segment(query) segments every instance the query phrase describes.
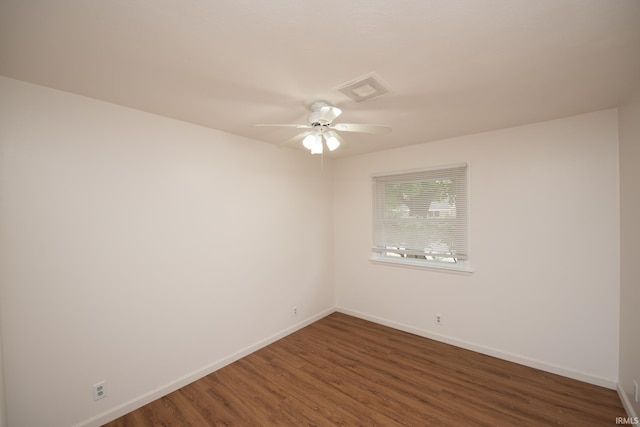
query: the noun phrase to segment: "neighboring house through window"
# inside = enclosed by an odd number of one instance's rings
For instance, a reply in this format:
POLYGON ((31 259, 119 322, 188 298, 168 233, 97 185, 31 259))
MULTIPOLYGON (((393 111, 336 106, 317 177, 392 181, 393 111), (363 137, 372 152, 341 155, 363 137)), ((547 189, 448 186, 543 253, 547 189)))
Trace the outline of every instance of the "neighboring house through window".
POLYGON ((466 164, 460 164, 429 169, 374 175, 373 180, 374 213, 373 248, 372 260, 406 265, 464 270, 469 270, 468 230, 469 222, 468 168, 466 164))

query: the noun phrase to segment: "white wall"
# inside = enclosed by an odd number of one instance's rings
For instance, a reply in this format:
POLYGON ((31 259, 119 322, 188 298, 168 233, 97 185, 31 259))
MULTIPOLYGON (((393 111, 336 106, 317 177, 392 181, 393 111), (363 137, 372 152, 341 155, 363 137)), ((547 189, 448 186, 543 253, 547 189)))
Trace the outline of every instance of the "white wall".
POLYGON ((334 210, 336 302, 340 310, 426 336, 608 387, 614 388, 618 377, 619 255, 619 198, 617 124, 616 110, 608 110, 568 118, 337 160, 334 164, 334 210), (369 261, 371 241, 371 174, 451 164, 470 163, 471 189, 471 262, 474 273, 467 275, 437 272, 374 264, 369 261), (443 315, 443 326, 434 325, 435 313, 443 315))
MULTIPOLYGON (((0 78, 0 319, 8 426, 98 424, 190 381, 328 312, 334 305, 334 261, 337 305, 344 311, 427 336, 613 388, 618 378, 618 329, 620 289, 617 115, 613 110, 326 162, 323 173, 317 157, 61 92, 0 78), (472 275, 463 275, 376 265, 368 261, 371 238, 371 173, 470 162, 472 194, 472 275), (93 402, 91 384, 107 379, 109 397, 93 402), (434 326, 434 313, 443 314, 444 325, 434 326), (298 305, 299 317, 291 317, 292 306, 298 305), (311 253, 297 250, 303 244, 311 253)), ((639 321, 624 296, 637 300, 635 249, 637 230, 624 219, 637 217, 633 188, 637 188, 637 102, 621 109, 623 228, 632 238, 622 241, 623 265, 620 377, 626 391, 638 365, 638 342, 632 328, 639 321)))
POLYGON ((318 157, 109 104, 0 77, 0 236, 0 305, 8 426, 68 426, 78 423, 96 425, 198 377, 334 308, 330 161, 321 169, 318 157), (108 384, 108 397, 94 403, 91 385, 105 379, 108 384), (298 306, 298 317, 293 317, 293 306, 298 306))
MULTIPOLYGON (((6 408, 4 392, 4 380, 2 356, 2 338, 0 334, 0 427, 6 427, 6 408)), ((0 331, 1 333, 1 325, 0 327, 0 331)))
POLYGON ((640 385, 640 262, 640 227, 637 222, 640 217, 640 90, 638 90, 628 103, 619 108, 620 151, 621 217, 621 284, 620 327, 620 386, 626 398, 627 411, 631 407, 636 416, 640 416, 640 403, 634 401, 634 380, 640 385))

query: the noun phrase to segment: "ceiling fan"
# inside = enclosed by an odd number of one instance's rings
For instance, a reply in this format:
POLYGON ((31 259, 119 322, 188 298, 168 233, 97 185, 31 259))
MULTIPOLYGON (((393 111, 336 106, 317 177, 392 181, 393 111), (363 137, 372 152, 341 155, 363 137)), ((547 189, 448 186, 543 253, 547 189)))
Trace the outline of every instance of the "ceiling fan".
POLYGON ((333 151, 339 147, 343 141, 338 132, 342 131, 375 134, 383 134, 391 132, 391 128, 387 126, 364 124, 342 123, 332 123, 343 113, 340 108, 330 105, 323 101, 316 101, 309 106, 311 111, 307 118, 307 124, 259 124, 254 126, 293 127, 300 129, 307 129, 284 143, 283 145, 301 140, 304 147, 310 150, 311 154, 322 154, 325 143, 329 151, 333 151))

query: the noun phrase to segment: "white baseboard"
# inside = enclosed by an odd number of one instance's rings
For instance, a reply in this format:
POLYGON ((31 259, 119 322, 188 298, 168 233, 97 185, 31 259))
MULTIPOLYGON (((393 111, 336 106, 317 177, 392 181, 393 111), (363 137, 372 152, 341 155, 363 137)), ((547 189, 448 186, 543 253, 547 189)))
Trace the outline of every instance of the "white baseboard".
POLYGON ((461 340, 444 335, 437 334, 410 326, 395 322, 375 316, 340 307, 336 307, 336 311, 349 315, 380 324, 420 336, 442 342, 490 356, 566 377, 615 390, 617 386, 617 381, 596 376, 586 373, 565 368, 515 354, 461 340))
POLYGON ((632 405, 628 395, 626 393, 622 387, 623 386, 619 383, 618 382, 616 389, 621 400, 624 408, 628 417, 634 418, 638 417, 632 405))
POLYGON ((212 373, 288 335, 301 329, 334 312, 335 308, 331 308, 298 323, 241 350, 190 373, 186 375, 127 402, 80 423, 73 427, 98 427, 130 412, 191 383, 212 373))
POLYGON ((334 312, 339 312, 420 336, 449 344, 505 360, 596 385, 617 390, 628 415, 632 417, 636 416, 626 395, 617 382, 585 373, 568 369, 506 352, 423 330, 407 325, 341 307, 335 307, 324 311, 228 356, 223 358, 160 387, 80 423, 73 427, 98 427, 191 383, 248 355, 334 312))

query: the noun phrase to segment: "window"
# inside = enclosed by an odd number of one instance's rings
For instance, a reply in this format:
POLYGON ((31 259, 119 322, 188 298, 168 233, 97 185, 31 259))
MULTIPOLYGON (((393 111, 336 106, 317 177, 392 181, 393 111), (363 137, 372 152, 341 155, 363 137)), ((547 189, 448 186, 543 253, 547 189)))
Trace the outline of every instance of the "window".
POLYGON ((468 169, 466 164, 462 164, 431 169, 373 176, 373 193, 374 204, 372 260, 419 266, 468 270, 468 226, 469 222, 468 203, 468 169))

